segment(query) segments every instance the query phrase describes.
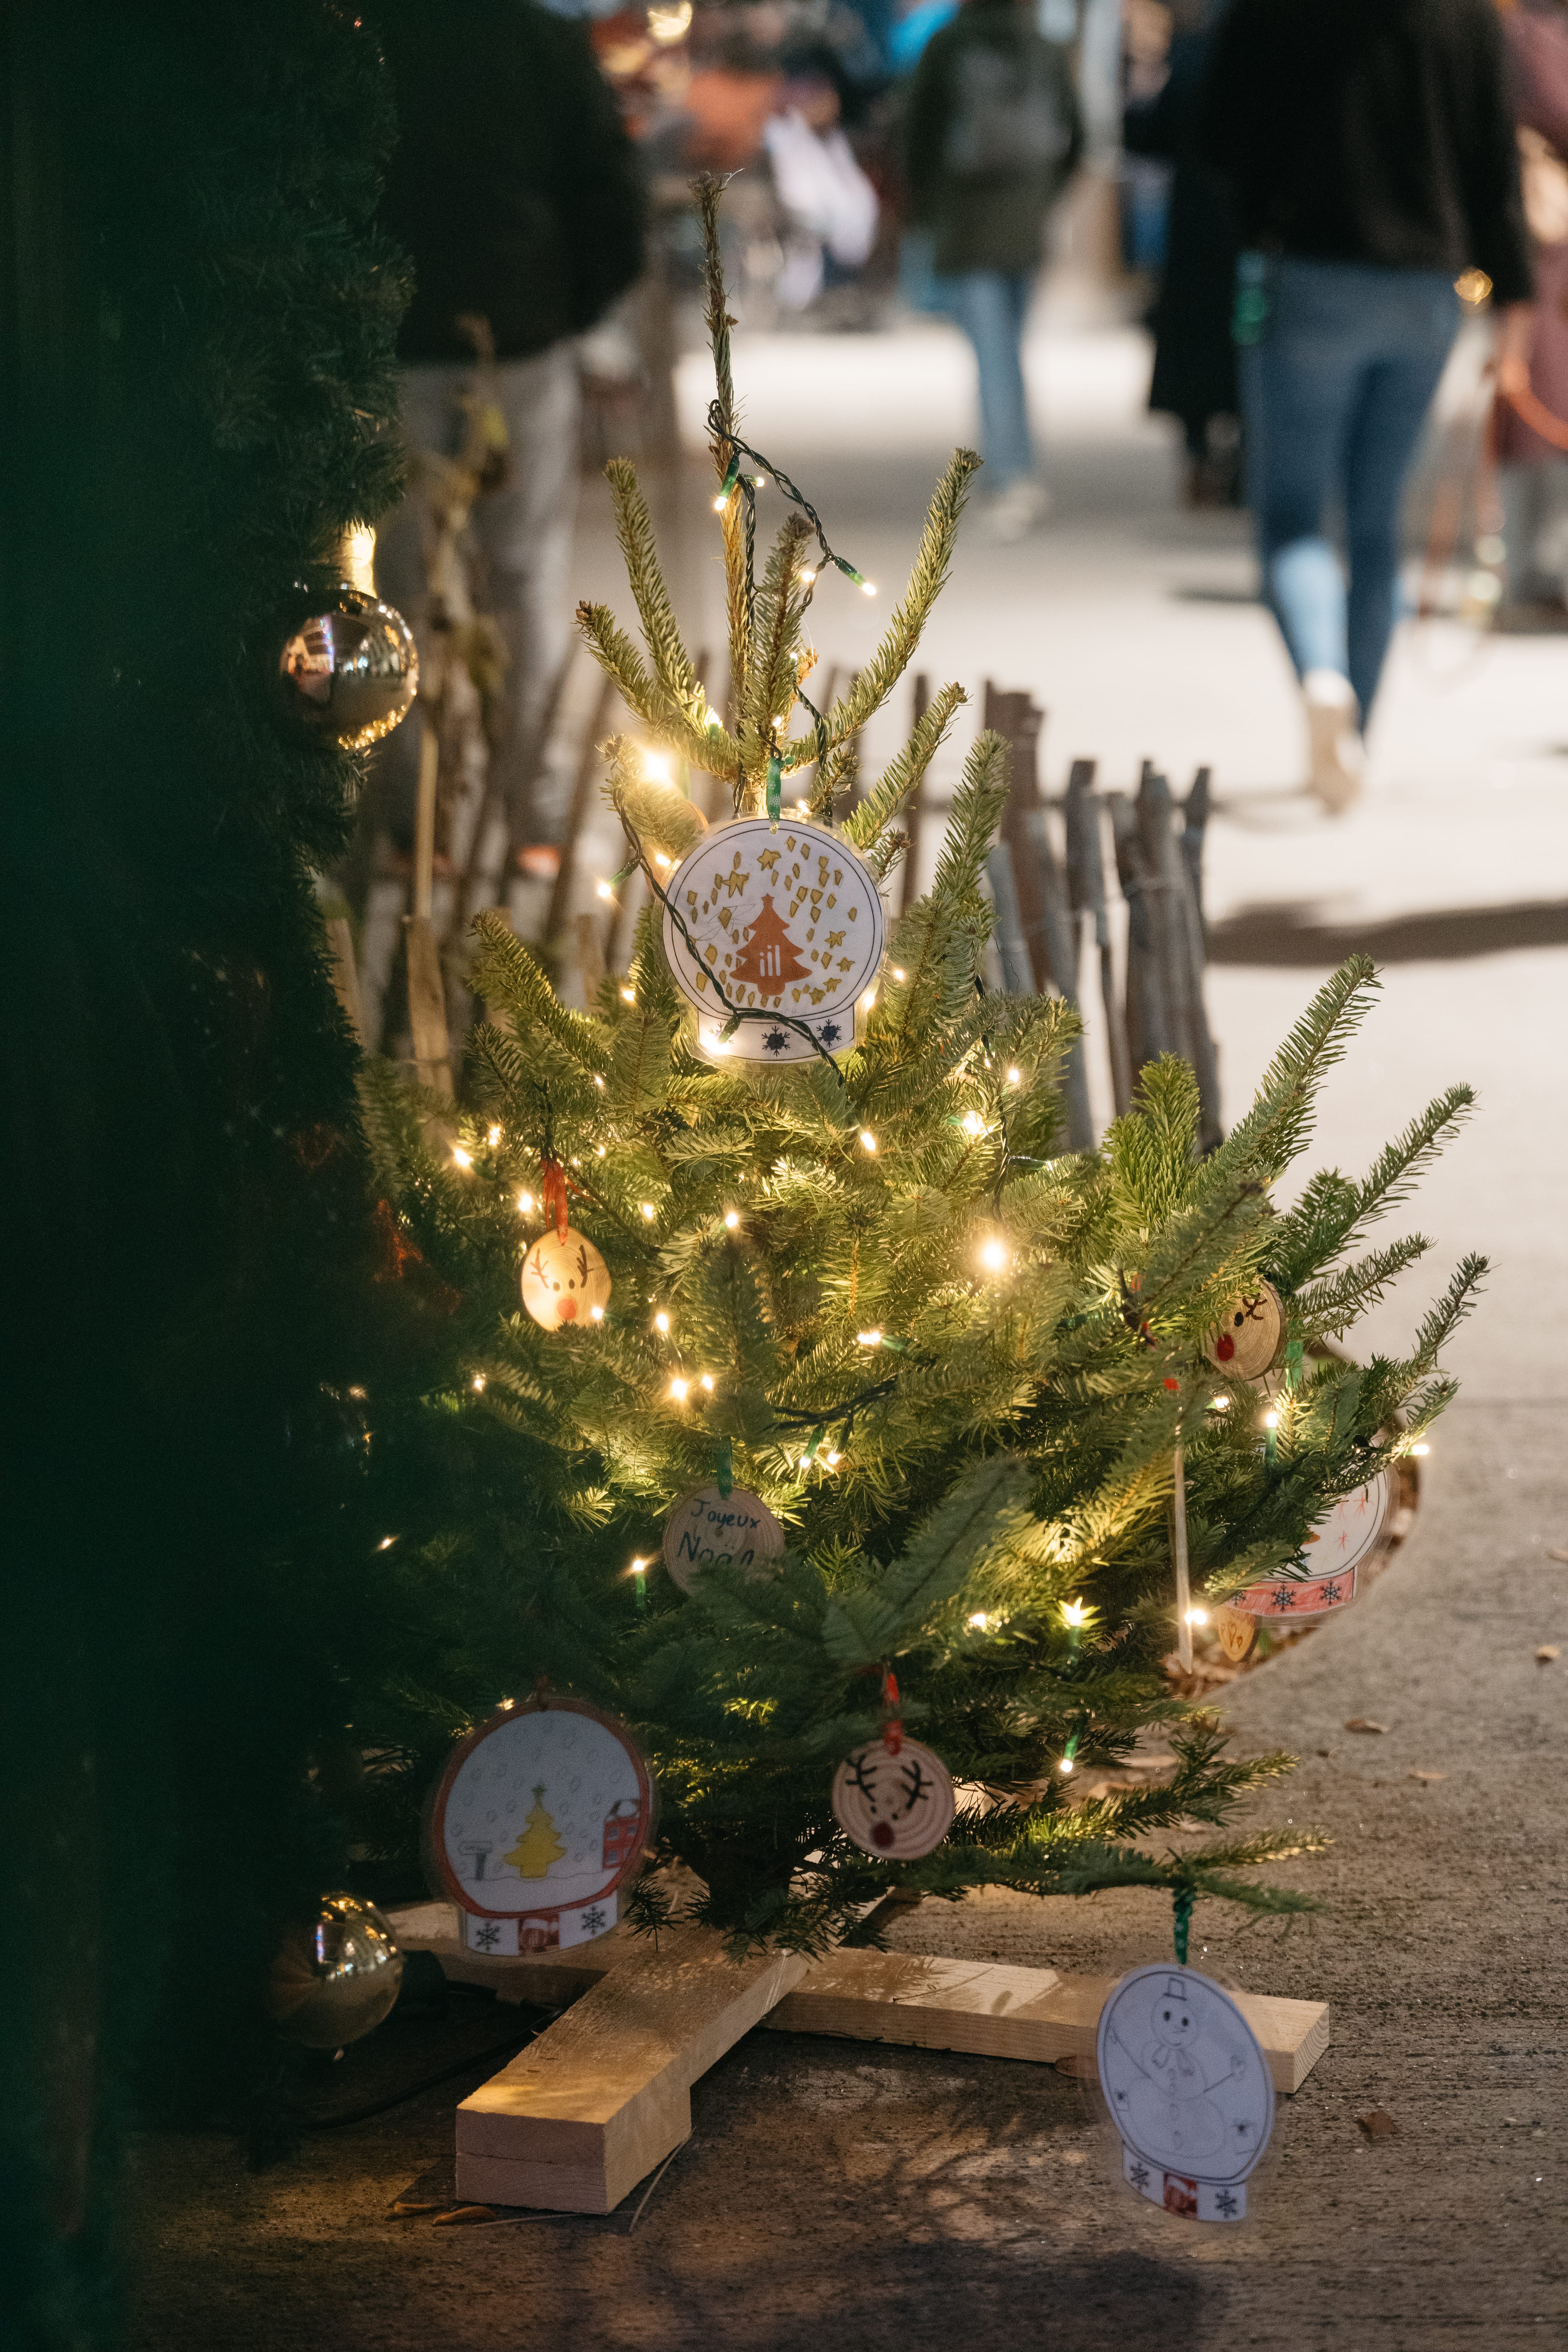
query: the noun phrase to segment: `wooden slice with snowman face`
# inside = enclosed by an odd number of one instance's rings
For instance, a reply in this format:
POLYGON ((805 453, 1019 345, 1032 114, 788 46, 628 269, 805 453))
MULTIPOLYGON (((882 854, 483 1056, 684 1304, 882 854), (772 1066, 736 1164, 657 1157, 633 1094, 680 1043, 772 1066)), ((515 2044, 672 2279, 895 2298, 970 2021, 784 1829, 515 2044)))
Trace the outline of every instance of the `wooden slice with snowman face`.
POLYGON ((1286 1330, 1283 1306, 1271 1286, 1259 1278, 1228 1303, 1217 1325, 1205 1336, 1203 1345, 1205 1357, 1222 1370, 1247 1381, 1259 1381, 1268 1372, 1278 1358, 1286 1330))
POLYGON ((756 1576, 766 1575, 785 1549, 784 1530, 762 1499, 744 1488, 733 1487, 726 1498, 713 1484, 688 1495, 673 1509, 663 1538, 663 1555, 671 1577, 682 1591, 689 1592, 700 1573, 710 1567, 735 1567, 756 1576))
POLYGON ((1114 1985, 1100 2015, 1096 2054, 1100 2085, 1122 2146, 1123 2178, 1152 2203, 1197 2221, 1229 2221, 1246 2218, 1246 2182, 1268 2146, 1275 2110, 1269 2067, 1256 2036, 1234 2000, 1211 1979, 1184 1967, 1163 1963, 1135 1969, 1114 1985))
POLYGON ((810 822, 742 818, 710 832, 679 865, 666 885, 663 949, 677 987, 699 1013, 699 1040, 706 1055, 745 1061, 787 1063, 816 1059, 817 1044, 830 1054, 853 1045, 859 1001, 875 978, 883 952, 886 919, 875 877, 859 855, 840 835, 810 822), (721 1037, 734 1006, 745 1013, 731 1038, 721 1037), (810 1036, 779 1020, 779 1015, 807 1027, 810 1036))
POLYGON ((830 1801, 835 1816, 848 1837, 869 1854, 883 1861, 916 1860, 932 1852, 943 1840, 954 1819, 955 1801, 952 1779, 941 1759, 922 1743, 904 1737, 895 1751, 880 1738, 851 1752, 840 1765, 833 1781, 830 1801))
POLYGON ((531 1245, 523 1261, 521 1271, 521 1298, 528 1312, 542 1328, 553 1330, 574 1324, 592 1324, 601 1319, 611 1293, 611 1280, 603 1257, 593 1244, 569 1226, 563 1239, 552 1226, 531 1245))

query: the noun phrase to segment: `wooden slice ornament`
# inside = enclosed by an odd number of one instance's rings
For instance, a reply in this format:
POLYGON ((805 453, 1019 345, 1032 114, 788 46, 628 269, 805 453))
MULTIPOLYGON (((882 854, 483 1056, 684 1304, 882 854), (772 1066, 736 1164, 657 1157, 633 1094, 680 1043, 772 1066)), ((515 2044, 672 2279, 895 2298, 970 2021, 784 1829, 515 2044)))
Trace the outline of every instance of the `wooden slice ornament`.
POLYGON ((1214 1622, 1215 1633, 1226 1656, 1236 1664, 1241 1663, 1250 1653, 1257 1638, 1257 1623, 1255 1618, 1237 1606, 1227 1602, 1220 1605, 1215 1612, 1214 1622))
POLYGON ((600 1319, 611 1295, 611 1279, 603 1256, 591 1242, 569 1226, 562 1233, 550 1229, 531 1246, 521 1265, 521 1301, 531 1318, 545 1329, 555 1330, 574 1324, 590 1324, 600 1319))
POLYGON ((1307 1571, 1303 1576, 1281 1575, 1251 1587, 1237 1597, 1233 1606, 1255 1620, 1300 1622, 1322 1616, 1355 1601, 1378 1551, 1389 1542, 1397 1503, 1397 1484, 1389 1470, 1380 1469, 1363 1485, 1338 1501, 1314 1524, 1306 1539, 1307 1571))
POLYGON ((831 1787, 832 1811, 847 1836, 863 1850, 880 1861, 916 1860, 932 1852, 945 1838, 955 1816, 955 1799, 952 1779, 942 1762, 926 1745, 900 1735, 895 1745, 890 1736, 899 1727, 889 1726, 889 1734, 852 1751, 839 1766, 831 1787))
POLYGON ((1204 1336, 1203 1351, 1208 1361, 1227 1373, 1250 1381, 1261 1381, 1276 1363, 1285 1339, 1286 1319, 1283 1306, 1272 1286, 1259 1279, 1232 1299, 1215 1327, 1204 1336))
POLYGON ((495 1714, 458 1747, 445 1769, 434 1808, 430 1832, 435 1865, 448 1895, 461 1907, 468 1948, 501 1956, 578 1945, 607 1932, 616 1923, 618 1890, 641 1870, 654 1824, 654 1793, 647 1766, 626 1727, 584 1702, 552 1696, 495 1714))
POLYGON ((1100 2084, 1121 2145, 1123 2179, 1144 2198, 1165 2210, 1201 2221, 1239 2221, 1247 2216, 1246 2182, 1264 2153, 1273 2126, 1274 2094, 1268 2063, 1256 2036, 1235 2000, 1212 1979, 1180 1965, 1160 1964, 1133 1970, 1112 1988, 1100 2016, 1096 2053, 1100 2084))
POLYGON ((759 1577, 766 1574, 785 1549, 784 1529, 765 1504, 751 1491, 736 1486, 724 1497, 716 1483, 692 1492, 674 1507, 663 1538, 663 1557, 671 1577, 683 1591, 689 1592, 701 1572, 710 1567, 735 1567, 759 1577))
POLYGON ((875 877, 858 853, 837 833, 808 821, 742 817, 710 832, 682 860, 665 885, 664 951, 678 989, 699 1013, 699 1045, 710 1057, 764 1063, 796 1063, 853 1045, 861 1001, 881 964, 886 919, 875 877), (721 1034, 738 1005, 745 1015, 728 1040, 721 1034))

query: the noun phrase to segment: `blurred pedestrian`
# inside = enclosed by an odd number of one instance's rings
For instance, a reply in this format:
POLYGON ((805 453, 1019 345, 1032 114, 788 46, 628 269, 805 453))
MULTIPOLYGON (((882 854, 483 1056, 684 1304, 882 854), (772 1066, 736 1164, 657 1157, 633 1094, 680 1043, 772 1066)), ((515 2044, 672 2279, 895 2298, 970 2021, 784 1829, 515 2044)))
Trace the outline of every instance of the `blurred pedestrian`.
POLYGON ((1129 102, 1124 113, 1123 143, 1130 153, 1163 160, 1173 166, 1164 257, 1152 318, 1156 349, 1148 406, 1179 418, 1184 439, 1186 503, 1193 508, 1230 507, 1242 503, 1242 439, 1236 348, 1232 331, 1238 246, 1226 189, 1198 150, 1199 120, 1211 43, 1214 0, 1177 0, 1164 84, 1154 96, 1129 102))
POLYGON ((920 56, 907 115, 908 168, 914 220, 931 234, 938 299, 973 343, 978 368, 982 442, 994 534, 1005 541, 1020 539, 1042 519, 1048 501, 1036 472, 1022 362, 1022 338, 1048 213, 1067 184, 1082 151, 1082 127, 1067 51, 1037 32, 1028 0, 966 0, 958 16, 935 32, 920 56))
MULTIPOLYGON (((381 217, 412 260, 416 289, 399 336, 402 429, 412 446, 448 456, 462 433, 458 400, 473 379, 474 341, 458 322, 466 315, 487 320, 499 360, 495 389, 509 436, 503 479, 476 500, 469 526, 485 562, 489 607, 501 625, 508 654, 501 739, 492 751, 492 777, 505 809, 511 853, 536 837, 531 795, 543 720, 570 640, 570 558, 577 491, 580 388, 574 337, 595 324, 642 268, 645 202, 633 148, 583 26, 527 0, 380 0, 372 17, 391 68, 400 131, 386 182, 381 217)), ((378 584, 419 631, 426 625, 423 502, 411 497, 382 530, 377 551, 378 584)), ((395 835, 410 831, 418 730, 410 726, 390 739, 383 782, 386 819, 395 835)))
POLYGON ((1204 105, 1203 151, 1231 184, 1243 250, 1237 314, 1250 486, 1265 589, 1302 683, 1309 732, 1310 788, 1332 814, 1349 807, 1362 788, 1363 740, 1397 612, 1402 494, 1406 472, 1458 324, 1458 275, 1479 268, 1493 289, 1500 369, 1515 369, 1529 333, 1531 279, 1502 36, 1492 0, 1235 0, 1217 28, 1204 105), (1325 533, 1324 510, 1334 495, 1342 501, 1350 586, 1325 533))
POLYGON ((1568 630, 1568 11, 1559 0, 1500 0, 1505 38, 1512 65, 1526 225, 1531 237, 1535 307, 1529 349, 1523 355, 1529 383, 1504 386, 1497 406, 1497 451, 1504 520, 1504 598, 1494 625, 1504 631, 1568 630), (1506 394, 1528 391, 1563 428, 1563 439, 1552 438, 1530 422, 1506 394))

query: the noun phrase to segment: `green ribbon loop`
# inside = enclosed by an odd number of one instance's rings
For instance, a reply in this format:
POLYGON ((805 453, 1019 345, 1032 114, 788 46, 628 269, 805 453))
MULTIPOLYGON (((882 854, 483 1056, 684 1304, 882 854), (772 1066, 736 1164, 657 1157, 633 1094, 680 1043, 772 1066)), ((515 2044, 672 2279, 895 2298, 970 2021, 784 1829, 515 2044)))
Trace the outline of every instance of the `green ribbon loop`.
POLYGON ((1187 1966, 1191 1921, 1195 1900, 1195 1890, 1190 1885, 1179 1885, 1173 1890, 1173 1937, 1175 1958, 1183 1967, 1187 1966))
POLYGON ((769 754, 766 770, 766 813, 770 820, 776 823, 780 818, 782 808, 782 757, 777 751, 769 754))

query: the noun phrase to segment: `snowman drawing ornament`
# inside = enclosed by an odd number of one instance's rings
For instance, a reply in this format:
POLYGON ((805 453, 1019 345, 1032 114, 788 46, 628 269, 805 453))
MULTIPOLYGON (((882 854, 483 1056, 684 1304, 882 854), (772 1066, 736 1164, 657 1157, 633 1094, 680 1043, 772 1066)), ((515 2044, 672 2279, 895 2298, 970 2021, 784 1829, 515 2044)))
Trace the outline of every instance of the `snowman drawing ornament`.
POLYGON ((1101 2011, 1096 2041, 1100 2084, 1123 2148, 1123 2178, 1145 2198, 1171 2211, 1202 2221, 1239 2221, 1247 2213, 1246 2182, 1261 2158, 1272 2130, 1275 2095, 1268 2063, 1250 2027, 1234 2000, 1213 1980, 1188 1969, 1162 1964, 1134 1970, 1113 1988, 1101 2011))

